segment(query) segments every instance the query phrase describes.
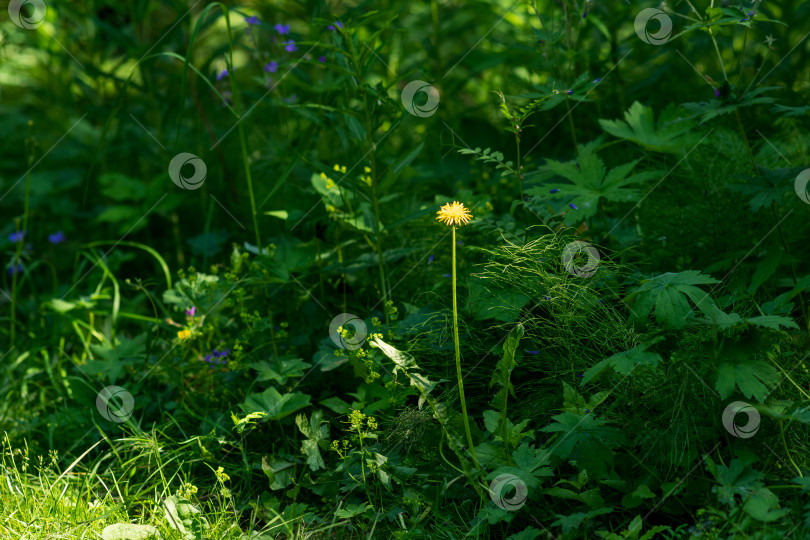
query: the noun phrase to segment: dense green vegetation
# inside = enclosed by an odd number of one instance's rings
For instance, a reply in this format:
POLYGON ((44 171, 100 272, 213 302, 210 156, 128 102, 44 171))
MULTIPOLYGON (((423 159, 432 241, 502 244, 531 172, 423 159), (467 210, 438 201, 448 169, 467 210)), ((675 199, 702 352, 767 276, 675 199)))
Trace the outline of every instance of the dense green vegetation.
POLYGON ((222 2, 12 0, 0 25, 0 192, 3 268, 0 303, 0 538, 209 539, 328 538, 677 538, 798 539, 810 537, 810 259, 806 254, 810 217, 810 3, 800 0, 695 0, 643 3, 572 0, 375 2, 269 1, 222 2))

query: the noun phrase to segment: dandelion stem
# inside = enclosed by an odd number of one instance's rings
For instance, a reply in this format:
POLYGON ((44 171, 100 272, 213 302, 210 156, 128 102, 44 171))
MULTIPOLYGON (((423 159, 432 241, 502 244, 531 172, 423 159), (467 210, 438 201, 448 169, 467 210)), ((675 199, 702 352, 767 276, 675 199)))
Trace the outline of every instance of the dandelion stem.
POLYGON ((476 457, 469 424, 463 385, 463 381, 461 368, 459 336, 458 331, 456 273, 456 228, 454 224, 452 227, 452 289, 453 311, 453 324, 454 334, 455 356, 459 393, 466 437, 472 459, 477 469, 480 471, 481 467, 476 457))

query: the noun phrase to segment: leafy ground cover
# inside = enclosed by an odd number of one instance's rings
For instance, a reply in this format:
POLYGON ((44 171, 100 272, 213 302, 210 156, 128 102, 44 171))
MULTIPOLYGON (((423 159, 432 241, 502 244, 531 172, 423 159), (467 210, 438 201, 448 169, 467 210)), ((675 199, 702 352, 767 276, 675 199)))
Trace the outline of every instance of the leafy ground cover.
POLYGON ((373 2, 271 1, 235 2, 11 0, 0 26, 0 156, 0 242, 4 264, 0 280, 0 537, 138 539, 405 538, 802 539, 810 535, 810 318, 808 103, 810 92, 810 4, 799 0, 607 3, 584 0, 373 2))

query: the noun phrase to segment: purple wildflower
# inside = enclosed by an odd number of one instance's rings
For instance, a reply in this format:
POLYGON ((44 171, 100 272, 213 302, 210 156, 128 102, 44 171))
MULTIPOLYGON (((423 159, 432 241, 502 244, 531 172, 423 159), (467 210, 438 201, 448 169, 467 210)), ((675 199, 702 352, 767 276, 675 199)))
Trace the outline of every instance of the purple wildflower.
POLYGON ((443 274, 443 277, 452 277, 452 275, 450 274, 443 274))
POLYGON ((434 261, 435 257, 434 255, 430 255, 428 262, 428 264, 430 264, 434 261))
POLYGON ((550 190, 549 194, 550 193, 553 194, 558 192, 561 191, 557 188, 550 190))
POLYGON ((569 203, 569 205, 572 209, 577 210, 578 210, 578 207, 573 203, 569 203))
POLYGON ((338 28, 342 29, 343 27, 342 23, 339 21, 335 21, 333 25, 329 25, 328 24, 327 29, 331 31, 335 31, 338 28))
POLYGON ((285 42, 285 50, 288 52, 292 52, 297 51, 297 47, 294 41, 292 40, 288 40, 290 41, 285 42))
POLYGON ((595 84, 599 84, 597 83, 601 82, 602 78, 601 77, 596 79, 592 82, 595 84))
POLYGON ((275 29, 280 35, 284 35, 289 34, 290 30, 290 26, 287 24, 288 25, 280 24, 275 24, 275 29))
POLYGON ((291 104, 295 103, 297 100, 297 94, 294 94, 289 97, 284 99, 285 102, 291 104))
POLYGON ((524 350, 526 353, 535 355, 539 354, 539 351, 537 350, 524 350))
POLYGON ((256 15, 249 17, 245 17, 244 20, 248 25, 258 25, 261 23, 256 15))
POLYGON ((218 73, 216 77, 217 81, 221 81, 224 78, 230 75, 227 69, 223 69, 220 73, 218 73))
POLYGON ((62 231, 58 231, 48 236, 48 241, 53 244, 58 244, 64 241, 65 240, 65 236, 62 231))
POLYGON ((318 61, 324 63, 326 61, 326 57, 324 56, 320 56, 318 59, 318 61))
POLYGON ((588 414, 586 413, 590 413, 590 409, 585 409, 585 413, 588 414))
POLYGON ((185 312, 186 315, 190 317, 191 317, 195 316, 196 308, 196 306, 192 306, 190 309, 186 309, 185 312))
POLYGON ((582 378, 584 374, 578 374, 577 376, 578 378, 582 378))
POLYGON ((10 242, 15 243, 23 242, 22 241, 26 233, 25 231, 17 231, 9 234, 9 238, 10 242))
POLYGON ((715 87, 713 87, 714 93, 716 98, 721 96, 719 89, 718 89, 715 87))
POLYGON ((565 92, 569 95, 572 95, 573 94, 573 90, 571 89, 569 89, 565 92))
POLYGON ((264 70, 267 72, 275 73, 278 69, 278 63, 274 61, 270 62, 264 66, 264 70))

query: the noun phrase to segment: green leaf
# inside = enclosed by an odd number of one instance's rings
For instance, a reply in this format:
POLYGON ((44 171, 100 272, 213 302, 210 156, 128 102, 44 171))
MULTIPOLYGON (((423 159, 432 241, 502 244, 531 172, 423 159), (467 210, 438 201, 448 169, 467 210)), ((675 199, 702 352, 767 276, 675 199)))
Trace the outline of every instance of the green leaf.
POLYGON ((202 515, 200 509, 198 508, 188 500, 178 496, 174 495, 164 499, 165 518, 171 527, 179 532, 185 539, 192 540, 200 540, 205 537, 205 532, 208 528, 208 522, 202 515))
POLYGON ((782 378, 777 370, 763 361, 747 358, 731 362, 724 362, 718 368, 718 377, 715 387, 722 399, 726 399, 732 394, 735 383, 746 398, 754 398, 761 402, 767 397, 769 390, 781 382, 782 378))
POLYGON ((294 476, 294 464, 289 462, 267 456, 262 456, 262 470, 268 478, 270 482, 270 489, 277 490, 283 489, 290 485, 294 476))
POLYGON ((240 406, 245 413, 249 413, 260 412, 265 413, 270 420, 278 420, 285 417, 310 404, 310 396, 299 392, 283 394, 280 394, 275 388, 271 387, 261 393, 256 393, 248 395, 245 400, 240 406))
POLYGON ((512 454, 512 458, 515 466, 502 466, 491 472, 487 477, 488 480, 492 480, 503 474, 507 474, 515 476, 523 482, 529 490, 535 489, 540 483, 540 479, 546 477, 551 477, 553 474, 552 469, 548 466, 550 457, 549 451, 544 449, 537 449, 532 445, 523 442, 512 454))
POLYGON ((715 284, 719 281, 696 270, 690 270, 677 273, 666 273, 644 281, 627 299, 634 301, 632 321, 637 322, 644 322, 654 307, 657 322, 670 329, 683 329, 687 320, 693 310, 686 298, 691 299, 697 307, 712 319, 717 319, 719 310, 710 296, 695 285, 715 284))
POLYGON ((624 115, 624 120, 608 120, 600 119, 599 123, 604 130, 614 136, 632 141, 651 151, 666 153, 678 153, 693 145, 699 140, 699 136, 691 131, 695 125, 694 120, 680 119, 678 109, 673 104, 666 107, 656 123, 652 108, 635 101, 624 115))
POLYGON ((318 410, 313 413, 311 418, 308 422, 306 415, 300 414, 296 416, 296 424, 301 432, 306 438, 302 443, 301 451, 307 458, 307 463, 313 472, 326 467, 319 449, 328 449, 329 424, 324 420, 322 411, 318 410))
POLYGON ((579 151, 576 159, 565 163, 547 159, 547 163, 542 169, 564 178, 571 183, 549 183, 527 190, 528 194, 543 198, 564 199, 576 206, 577 210, 566 210, 566 224, 570 225, 594 216, 597 212, 599 203, 601 199, 617 202, 637 202, 642 195, 639 189, 628 187, 660 176, 664 171, 647 171, 635 174, 630 174, 642 159, 616 166, 608 172, 603 162, 596 154, 596 149, 602 141, 598 139, 587 144, 579 145, 579 151), (556 194, 548 195, 551 190, 557 190, 556 194))
POLYGON ((615 354, 593 366, 583 374, 581 385, 584 385, 603 374, 604 370, 611 369, 620 375, 629 375, 632 370, 639 366, 644 366, 655 367, 662 361, 662 357, 657 353, 648 352, 645 350, 659 340, 651 342, 643 343, 638 345, 632 349, 615 354))
POLYGON ((577 463, 577 467, 581 470, 586 470, 592 478, 597 479, 605 477, 608 472, 608 467, 613 461, 613 452, 611 448, 619 445, 625 440, 620 431, 612 427, 606 426, 606 422, 597 418, 592 414, 581 415, 567 412, 553 416, 554 423, 544 427, 540 431, 551 433, 560 433, 552 448, 554 454, 577 463))
POLYGON ((374 507, 364 502, 362 503, 349 503, 344 507, 339 509, 335 512, 335 516, 342 519, 349 519, 365 513, 369 510, 373 510, 374 507))
POLYGON ((789 317, 785 317, 773 315, 768 315, 764 316, 759 316, 747 319, 746 322, 758 326, 778 330, 782 327, 799 330, 798 324, 789 317))
POLYGON ((150 525, 142 525, 134 524, 120 523, 106 526, 101 533, 102 540, 151 540, 161 538, 158 529, 150 525))
POLYGON ((300 377, 304 375, 305 371, 311 367, 311 364, 303 361, 299 358, 294 358, 290 356, 284 356, 280 357, 274 357, 270 360, 250 364, 250 367, 258 371, 260 376, 255 380, 261 382, 271 380, 282 385, 287 383, 288 379, 300 377))
POLYGON ((766 488, 762 487, 751 494, 743 506, 743 510, 748 514, 758 520, 766 522, 770 522, 780 519, 789 513, 789 509, 780 509, 778 496, 766 488))

